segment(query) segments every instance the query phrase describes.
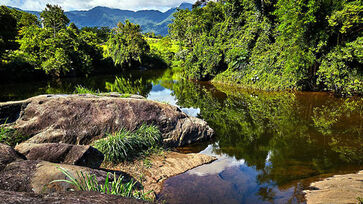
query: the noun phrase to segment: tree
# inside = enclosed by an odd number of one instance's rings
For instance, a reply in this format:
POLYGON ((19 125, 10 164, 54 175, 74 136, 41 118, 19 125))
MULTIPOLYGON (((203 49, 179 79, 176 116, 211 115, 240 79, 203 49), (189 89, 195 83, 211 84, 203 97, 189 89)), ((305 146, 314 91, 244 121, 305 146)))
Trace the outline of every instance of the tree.
POLYGON ((6 49, 7 50, 14 50, 18 48, 19 46, 16 40, 18 33, 23 27, 27 27, 33 25, 38 25, 39 23, 36 16, 25 12, 19 11, 15 9, 9 8, 5 6, 0 6, 0 59, 6 49))
POLYGON ((142 35, 140 26, 132 23, 126 20, 124 24, 120 22, 114 30, 106 44, 105 57, 111 57, 115 65, 127 66, 130 67, 133 65, 142 63, 142 59, 149 51, 149 46, 142 35))
POLYGON ((0 57, 1 57, 4 51, 15 47, 15 40, 17 33, 17 21, 15 17, 11 14, 11 10, 5 6, 0 6, 0 53, 0 57))
POLYGON ((98 47, 98 41, 96 35, 90 32, 78 32, 78 30, 73 27, 69 27, 61 29, 54 35, 52 28, 40 28, 36 26, 30 26, 21 31, 22 38, 18 41, 21 45, 17 53, 23 55, 31 65, 32 64, 36 69, 42 69, 47 74, 56 77, 66 76, 69 72, 86 75, 92 71, 95 58, 97 54, 101 52, 98 47))
POLYGON ((42 22, 42 25, 46 28, 52 28, 53 30, 53 37, 57 36, 56 35, 56 32, 63 28, 66 28, 66 26, 70 21, 64 13, 64 12, 61 7, 57 5, 53 5, 47 4, 45 10, 43 10, 41 14, 40 14, 42 22))
POLYGON ((342 0, 328 1, 308 0, 223 0, 221 1, 198 1, 192 10, 180 10, 174 14, 174 21, 169 27, 170 35, 178 44, 186 47, 187 53, 183 64, 185 76, 199 80, 203 79, 236 83, 248 87, 269 90, 294 89, 299 90, 324 90, 333 91, 340 94, 362 94, 362 48, 362 16, 363 8, 361 0, 346 1, 342 0), (229 69, 224 69, 225 65, 229 69))

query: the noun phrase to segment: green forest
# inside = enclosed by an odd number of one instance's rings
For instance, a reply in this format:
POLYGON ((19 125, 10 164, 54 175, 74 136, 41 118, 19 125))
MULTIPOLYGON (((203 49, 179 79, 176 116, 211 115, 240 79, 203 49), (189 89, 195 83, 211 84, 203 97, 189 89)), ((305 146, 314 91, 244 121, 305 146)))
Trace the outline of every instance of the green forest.
POLYGON ((341 96, 358 95, 363 94, 363 25, 363 5, 361 0, 349 1, 341 0, 237 0, 207 1, 195 2, 192 10, 187 9, 176 12, 173 20, 169 27, 169 35, 163 38, 152 33, 142 33, 141 27, 128 21, 118 23, 114 28, 96 28, 84 27, 80 29, 68 19, 61 7, 49 4, 41 13, 41 20, 31 14, 4 6, 0 6, 0 61, 0 80, 9 80, 40 77, 55 78, 77 76, 86 76, 107 73, 116 73, 126 69, 155 68, 170 68, 184 78, 188 79, 230 84, 250 88, 266 90, 294 90, 329 91, 341 96))

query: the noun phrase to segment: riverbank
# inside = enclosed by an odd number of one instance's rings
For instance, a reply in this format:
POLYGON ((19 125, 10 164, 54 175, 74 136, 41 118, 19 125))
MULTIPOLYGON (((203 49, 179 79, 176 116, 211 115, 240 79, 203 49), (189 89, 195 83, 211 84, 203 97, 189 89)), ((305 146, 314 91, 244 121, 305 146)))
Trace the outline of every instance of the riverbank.
MULTIPOLYGON (((122 182, 136 181, 138 183, 135 187, 142 188, 143 192, 154 192, 149 198, 155 198, 160 191, 164 180, 173 176, 184 172, 201 165, 215 161, 214 157, 201 154, 182 154, 166 150, 204 140, 208 140, 213 136, 214 132, 205 121, 188 115, 181 111, 178 107, 164 103, 148 100, 141 96, 133 95, 124 96, 116 93, 106 94, 42 95, 19 101, 0 103, 0 121, 10 123, 1 126, 0 143, 8 143, 0 146, 1 153, 0 158, 0 190, 8 191, 3 194, 16 194, 16 192, 25 192, 37 194, 63 193, 73 189, 77 190, 75 185, 51 183, 54 180, 71 179, 70 174, 78 179, 82 179, 80 172, 87 175, 94 175, 100 184, 113 180, 116 175, 122 177, 122 182), (114 152, 109 152, 94 148, 95 142, 113 137, 110 133, 127 134, 141 130, 141 126, 148 124, 159 130, 155 134, 160 134, 160 146, 151 148, 160 148, 159 152, 136 158, 127 157, 127 162, 115 163, 116 159, 111 162, 115 165, 110 165, 110 161, 101 165, 103 160, 107 161, 107 156, 114 152), (62 170, 70 171, 66 175, 62 170)), ((123 140, 120 136, 121 143, 131 141, 123 140)), ((124 154, 130 156, 129 151, 124 154)), ((35 196, 26 194, 21 196, 35 196)))
POLYGON ((363 198, 363 169, 357 173, 341 175, 336 175, 332 177, 326 178, 321 181, 314 182, 309 186, 310 190, 306 190, 304 191, 306 199, 308 204, 329 203, 333 204, 344 203, 361 203, 363 198))
POLYGON ((172 151, 166 151, 161 153, 151 155, 143 159, 136 160, 131 162, 124 162, 120 164, 116 165, 108 164, 103 164, 101 167, 112 170, 125 172, 129 174, 135 178, 140 178, 144 187, 145 192, 152 191, 156 195, 160 193, 164 181, 169 178, 178 175, 202 165, 211 163, 216 160, 216 157, 210 156, 203 154, 198 154, 194 153, 188 154, 184 154, 172 151))

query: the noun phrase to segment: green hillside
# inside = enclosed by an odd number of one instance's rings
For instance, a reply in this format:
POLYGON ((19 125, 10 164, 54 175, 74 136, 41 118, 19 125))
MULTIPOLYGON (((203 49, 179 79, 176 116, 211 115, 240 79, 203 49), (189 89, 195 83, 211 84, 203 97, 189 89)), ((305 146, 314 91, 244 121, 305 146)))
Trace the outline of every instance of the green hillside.
MULTIPOLYGON (((103 26, 112 28, 116 26, 119 21, 123 22, 128 19, 131 22, 140 25, 144 33, 149 32, 153 32, 158 35, 159 34, 165 36, 168 32, 168 24, 170 24, 173 17, 171 16, 179 9, 185 9, 187 8, 191 10, 193 4, 186 3, 182 3, 178 8, 172 8, 165 12, 163 12, 156 10, 145 10, 135 11, 115 9, 106 7, 96 7, 89 10, 83 11, 73 11, 65 12, 70 21, 76 24, 79 28, 86 27, 103 27, 103 26)), ((39 17, 40 12, 32 11, 26 11, 36 15, 39 17)))

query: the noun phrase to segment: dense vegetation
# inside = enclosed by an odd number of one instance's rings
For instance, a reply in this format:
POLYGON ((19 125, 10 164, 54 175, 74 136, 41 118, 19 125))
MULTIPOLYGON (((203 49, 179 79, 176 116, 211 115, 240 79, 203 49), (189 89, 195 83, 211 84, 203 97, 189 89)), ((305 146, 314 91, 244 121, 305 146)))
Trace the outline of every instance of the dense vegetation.
MULTIPOLYGON (((302 90, 332 91, 340 95, 363 94, 363 54, 362 17, 363 5, 361 0, 349 1, 342 0, 332 1, 301 0, 297 2, 290 0, 224 0, 222 1, 199 1, 194 4, 193 9, 178 10, 175 14, 167 37, 156 36, 152 33, 141 34, 141 27, 127 20, 123 23, 118 23, 115 29, 88 27, 78 29, 74 23, 68 24, 69 20, 60 7, 50 5, 39 15, 43 17, 41 23, 34 15, 1 6, 0 20, 3 26, 0 30, 0 57, 1 61, 0 72, 2 80, 33 75, 47 76, 53 78, 68 76, 87 76, 91 74, 115 72, 122 69, 139 68, 144 69, 153 68, 172 67, 174 72, 181 72, 184 78, 236 84, 246 87, 268 90, 281 90, 285 89, 302 90)), ((110 91, 117 91, 117 88, 109 84, 110 91)), ((126 83, 119 78, 115 83, 126 83)))
POLYGON ((0 6, 0 19, 2 26, 0 30, 0 42, 1 46, 0 53, 0 71, 3 81, 11 79, 20 79, 19 73, 24 77, 29 77, 29 73, 36 76, 55 78, 70 76, 86 76, 97 73, 106 73, 110 72, 114 73, 118 70, 123 69, 137 68, 141 66, 154 67, 167 66, 162 62, 162 58, 156 56, 150 52, 149 46, 144 36, 141 32, 140 26, 126 21, 124 24, 118 23, 116 28, 110 29, 105 27, 97 28, 85 27, 79 30, 76 25, 70 21, 63 11, 59 6, 48 4, 44 11, 40 13, 41 19, 41 23, 34 15, 4 6, 0 6))
POLYGON ((175 14, 175 18, 170 26, 170 36, 186 47, 184 64, 186 77, 193 79, 237 83, 247 87, 272 90, 281 89, 314 90, 329 90, 343 95, 363 92, 363 53, 362 18, 363 6, 361 0, 349 1, 342 0, 332 1, 303 0, 299 1, 287 0, 224 0, 216 2, 212 1, 208 2, 204 1, 195 3, 193 10, 181 10, 175 14))

